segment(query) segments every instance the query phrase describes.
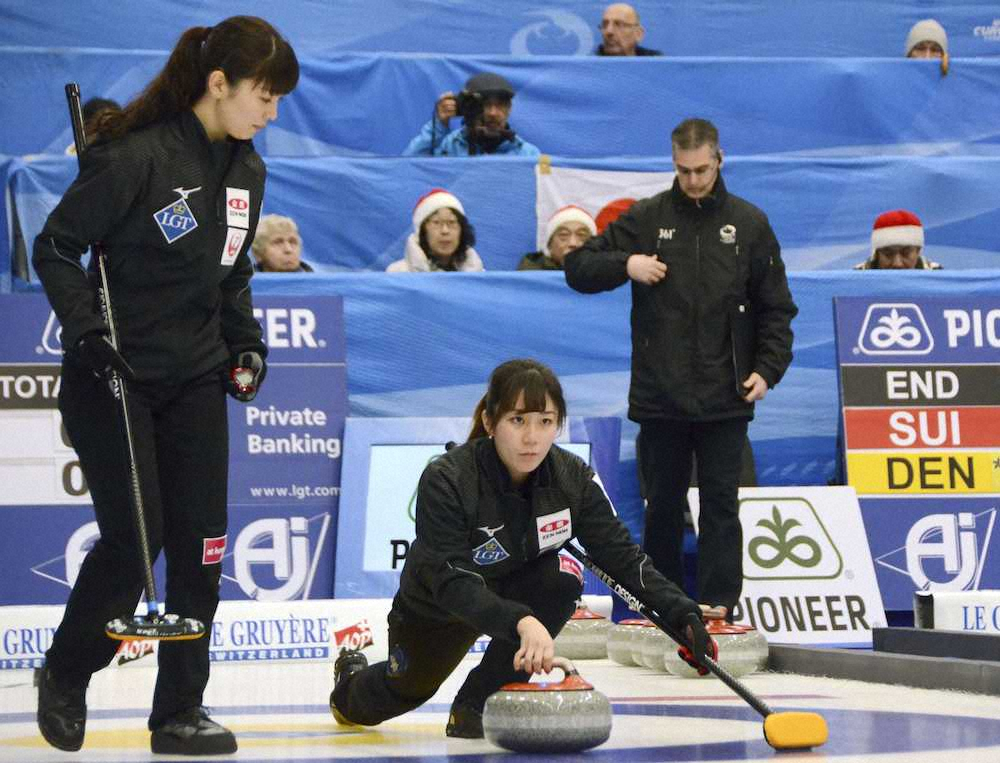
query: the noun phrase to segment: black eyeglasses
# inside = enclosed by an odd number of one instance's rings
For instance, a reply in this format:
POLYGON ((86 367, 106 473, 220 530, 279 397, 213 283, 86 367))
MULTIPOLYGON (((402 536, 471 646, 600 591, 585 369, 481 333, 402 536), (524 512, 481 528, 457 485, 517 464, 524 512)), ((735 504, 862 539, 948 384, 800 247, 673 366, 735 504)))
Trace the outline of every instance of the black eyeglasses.
POLYGON ((617 30, 618 29, 633 28, 640 25, 637 23, 633 23, 616 20, 602 20, 602 21, 597 28, 602 31, 610 27, 617 30))

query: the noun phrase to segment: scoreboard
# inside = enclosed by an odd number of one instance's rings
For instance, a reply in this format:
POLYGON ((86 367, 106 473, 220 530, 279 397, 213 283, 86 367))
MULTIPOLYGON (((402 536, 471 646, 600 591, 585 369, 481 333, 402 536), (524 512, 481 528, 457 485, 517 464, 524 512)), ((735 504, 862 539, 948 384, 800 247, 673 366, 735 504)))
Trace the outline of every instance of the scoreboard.
POLYGON ((837 298, 835 304, 844 456, 847 480, 859 496, 886 609, 910 609, 914 590, 967 590, 1000 586, 1000 560, 991 544, 1000 494, 1000 297, 963 297, 907 299, 837 298))

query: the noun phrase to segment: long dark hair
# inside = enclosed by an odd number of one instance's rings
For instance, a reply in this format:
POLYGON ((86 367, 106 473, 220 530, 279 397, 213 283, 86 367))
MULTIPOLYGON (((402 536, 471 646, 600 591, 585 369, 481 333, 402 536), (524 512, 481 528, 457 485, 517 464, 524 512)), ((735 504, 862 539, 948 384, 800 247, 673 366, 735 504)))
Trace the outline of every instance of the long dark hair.
POLYGON ((442 270, 456 270, 466 261, 468 249, 474 246, 476 241, 475 229, 462 212, 452 207, 446 207, 455 214, 459 224, 460 234, 458 246, 454 254, 446 260, 442 260, 433 254, 427 236, 426 229, 429 221, 429 217, 421 224, 419 232, 419 245, 426 256, 442 270))
POLYGON ((488 435, 483 419, 483 412, 493 426, 507 413, 513 410, 522 391, 524 395, 524 411, 541 412, 546 409, 546 395, 555 404, 557 412, 557 423, 560 428, 566 419, 566 406, 560 382, 552 370, 547 366, 533 359, 513 359, 500 364, 491 374, 487 391, 474 411, 469 440, 488 435))
POLYGON ((212 27, 191 27, 182 34, 164 67, 139 95, 120 111, 102 111, 95 118, 93 125, 87 125, 102 139, 116 138, 181 113, 192 107, 205 94, 207 75, 221 69, 230 85, 235 86, 240 80, 249 79, 274 95, 285 95, 295 88, 299 75, 299 65, 293 49, 267 21, 254 16, 233 16, 212 27))

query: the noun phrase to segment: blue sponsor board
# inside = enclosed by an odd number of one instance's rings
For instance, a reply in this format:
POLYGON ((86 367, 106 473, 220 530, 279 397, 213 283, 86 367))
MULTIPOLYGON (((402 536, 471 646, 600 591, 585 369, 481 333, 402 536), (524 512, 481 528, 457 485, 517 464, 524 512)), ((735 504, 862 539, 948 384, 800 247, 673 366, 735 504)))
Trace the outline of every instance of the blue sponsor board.
POLYGON ((0 352, 0 363, 44 363, 59 364, 62 360, 61 328, 44 295, 32 294, 11 294, 0 297, 0 323, 3 327, 3 343, 0 352))
MULTIPOLYGON (((230 517, 228 543, 223 560, 222 598, 276 600, 329 597, 332 592, 337 504, 339 499, 341 441, 346 407, 345 341, 340 297, 267 296, 255 300, 255 310, 269 348, 269 374, 258 396, 249 404, 230 403, 230 517)), ((0 355, 0 473, 5 489, 0 496, 0 534, 9 540, 0 587, 0 604, 64 604, 83 557, 98 536, 89 497, 72 449, 62 432, 56 404, 61 357, 61 328, 43 295, 7 295, 0 298, 0 318, 7 331, 0 355)), ((162 562, 157 564, 157 580, 164 581, 162 562)))
POLYGON ((945 498, 939 496, 932 500, 925 498, 858 498, 884 606, 888 610, 907 610, 912 608, 914 591, 968 591, 1000 588, 1000 550, 995 537, 998 530, 996 523, 1000 500, 995 497, 974 498, 968 497, 945 498))
MULTIPOLYGON (((282 601, 331 597, 336 527, 334 506, 297 503, 278 505, 231 507, 226 546, 222 560, 222 599, 239 600, 282 601)), ((91 507, 85 505, 58 506, 3 506, 0 510, 0 532, 10 541, 5 545, 4 573, 0 578, 0 605, 64 604, 85 555, 97 539, 98 531, 91 507)), ((162 556, 153 568, 162 590, 165 571, 162 556)))
MULTIPOLYGON (((352 418, 347 420, 343 498, 338 529, 334 594, 336 598, 376 598, 393 596, 398 588, 399 575, 415 533, 415 492, 420 475, 427 464, 445 452, 445 444, 450 441, 465 442, 470 424, 469 418, 352 418)), ((600 477, 611 500, 615 501, 621 422, 618 418, 595 417, 569 417, 564 434, 556 444, 570 450, 588 461, 600 477)), ((489 539, 476 550, 476 561, 480 564, 497 563, 509 552, 489 539)), ((584 593, 606 593, 606 588, 586 572, 584 593)))
POLYGON ((347 403, 346 356, 342 299, 338 297, 257 296, 254 311, 262 326, 268 350, 268 375, 256 399, 245 405, 233 404, 230 408, 231 459, 230 474, 230 504, 303 502, 336 508, 339 494, 342 436, 347 403))
POLYGON ((884 365, 942 363, 998 363, 1000 356, 1000 295, 976 297, 957 296, 951 297, 890 298, 852 297, 836 297, 838 361, 842 364, 869 364, 884 365))

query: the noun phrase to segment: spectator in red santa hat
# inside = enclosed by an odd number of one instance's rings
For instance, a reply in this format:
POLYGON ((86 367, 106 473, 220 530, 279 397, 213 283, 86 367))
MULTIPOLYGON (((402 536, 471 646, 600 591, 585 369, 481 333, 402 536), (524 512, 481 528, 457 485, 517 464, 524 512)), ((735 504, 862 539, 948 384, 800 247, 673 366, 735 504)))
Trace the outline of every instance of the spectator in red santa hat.
POLYGON ((413 231, 406 240, 404 258, 391 263, 387 268, 387 272, 483 271, 484 267, 481 259, 473 247, 475 243, 475 233, 458 198, 444 189, 434 188, 418 200, 413 212, 413 231))
POLYGON ((899 209, 882 213, 875 220, 871 237, 872 255, 866 260, 854 267, 860 270, 883 269, 942 269, 939 264, 923 258, 924 233, 922 223, 915 213, 905 210, 899 209))
POLYGON ((543 250, 526 254, 519 263, 518 270, 562 270, 564 261, 567 254, 580 246, 597 233, 596 223, 592 216, 583 209, 575 205, 567 205, 557 210, 550 218, 546 226, 545 237, 545 245, 543 250))

